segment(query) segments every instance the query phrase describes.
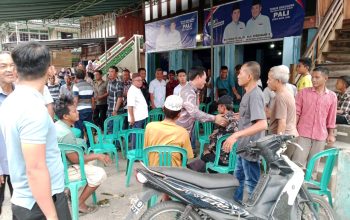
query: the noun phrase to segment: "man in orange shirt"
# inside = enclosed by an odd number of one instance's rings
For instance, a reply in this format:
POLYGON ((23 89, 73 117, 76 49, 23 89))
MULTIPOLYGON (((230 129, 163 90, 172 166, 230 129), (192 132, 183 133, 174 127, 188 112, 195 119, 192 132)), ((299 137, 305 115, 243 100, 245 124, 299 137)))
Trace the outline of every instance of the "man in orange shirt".
MULTIPOLYGON (((178 146, 182 148, 186 149, 188 159, 193 158, 193 152, 191 146, 189 135, 186 129, 176 124, 176 120, 179 118, 183 102, 181 96, 171 95, 166 98, 164 105, 163 110, 165 114, 165 119, 160 122, 152 122, 147 125, 145 131, 145 148, 150 146, 159 145, 169 145, 178 146)), ((159 166, 159 158, 157 153, 151 153, 149 157, 149 166, 159 166)), ((172 154, 172 166, 181 167, 182 159, 180 154, 172 154)))

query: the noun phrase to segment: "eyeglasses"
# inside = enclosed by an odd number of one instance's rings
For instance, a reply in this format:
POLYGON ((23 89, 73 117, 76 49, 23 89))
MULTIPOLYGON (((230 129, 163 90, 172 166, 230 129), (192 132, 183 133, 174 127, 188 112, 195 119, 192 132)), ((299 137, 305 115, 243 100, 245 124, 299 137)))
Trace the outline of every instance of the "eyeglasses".
POLYGON ((135 79, 132 81, 138 81, 139 82, 143 80, 141 79, 135 79))

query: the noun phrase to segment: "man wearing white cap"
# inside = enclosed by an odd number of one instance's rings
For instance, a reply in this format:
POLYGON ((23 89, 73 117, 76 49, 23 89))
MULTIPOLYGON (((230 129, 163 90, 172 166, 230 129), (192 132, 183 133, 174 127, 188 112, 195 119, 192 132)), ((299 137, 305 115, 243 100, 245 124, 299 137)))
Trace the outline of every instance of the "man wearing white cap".
MULTIPOLYGON (((180 113, 182 108, 183 101, 181 97, 176 95, 171 95, 166 98, 164 105, 163 110, 165 114, 165 119, 160 122, 152 122, 147 125, 145 131, 145 147, 157 145, 169 145, 178 146, 187 150, 187 159, 193 158, 193 152, 191 146, 189 135, 186 129, 176 124, 176 120, 180 117, 180 113)), ((157 153, 151 153, 149 156, 149 166, 159 166, 159 158, 157 153)), ((180 154, 172 154, 172 166, 181 167, 182 161, 180 154)))

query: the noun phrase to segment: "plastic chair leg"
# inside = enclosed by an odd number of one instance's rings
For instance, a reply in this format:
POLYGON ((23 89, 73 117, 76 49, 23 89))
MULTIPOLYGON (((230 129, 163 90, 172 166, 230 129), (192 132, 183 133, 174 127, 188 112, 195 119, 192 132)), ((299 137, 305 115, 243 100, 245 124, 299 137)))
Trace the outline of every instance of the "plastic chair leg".
POLYGON ((119 169, 118 156, 116 149, 114 152, 113 150, 113 152, 115 159, 116 167, 118 173, 119 169))
POLYGON ((205 143, 204 142, 200 140, 199 143, 200 141, 200 151, 199 156, 201 159, 202 153, 203 155, 205 143))
POLYGON ((328 197, 328 201, 331 207, 333 207, 332 198, 331 193, 329 192, 325 192, 326 196, 328 197))
POLYGON ((92 196, 93 204, 96 205, 97 203, 97 197, 95 192, 93 192, 92 196))
POLYGON ((71 197, 71 201, 72 211, 71 209, 72 215, 72 219, 74 220, 78 220, 79 218, 79 206, 78 189, 76 188, 70 188, 71 197))
POLYGON ((134 159, 130 160, 129 159, 127 170, 127 176, 126 183, 126 187, 129 187, 130 180, 132 172, 134 161, 134 159))
POLYGON ((149 199, 147 208, 151 208, 152 207, 157 203, 157 199, 158 199, 157 195, 153 195, 155 196, 152 196, 150 200, 149 199))

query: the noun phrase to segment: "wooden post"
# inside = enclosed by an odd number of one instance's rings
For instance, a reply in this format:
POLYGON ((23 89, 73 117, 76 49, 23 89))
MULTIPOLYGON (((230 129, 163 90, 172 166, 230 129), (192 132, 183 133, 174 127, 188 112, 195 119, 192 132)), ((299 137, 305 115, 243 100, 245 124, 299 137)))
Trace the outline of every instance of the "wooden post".
POLYGON ((350 218, 350 184, 350 176, 348 170, 350 166, 350 150, 346 150, 344 149, 339 153, 337 170, 336 185, 336 189, 334 197, 335 199, 334 206, 334 210, 336 215, 335 219, 340 220, 349 220, 350 218))

